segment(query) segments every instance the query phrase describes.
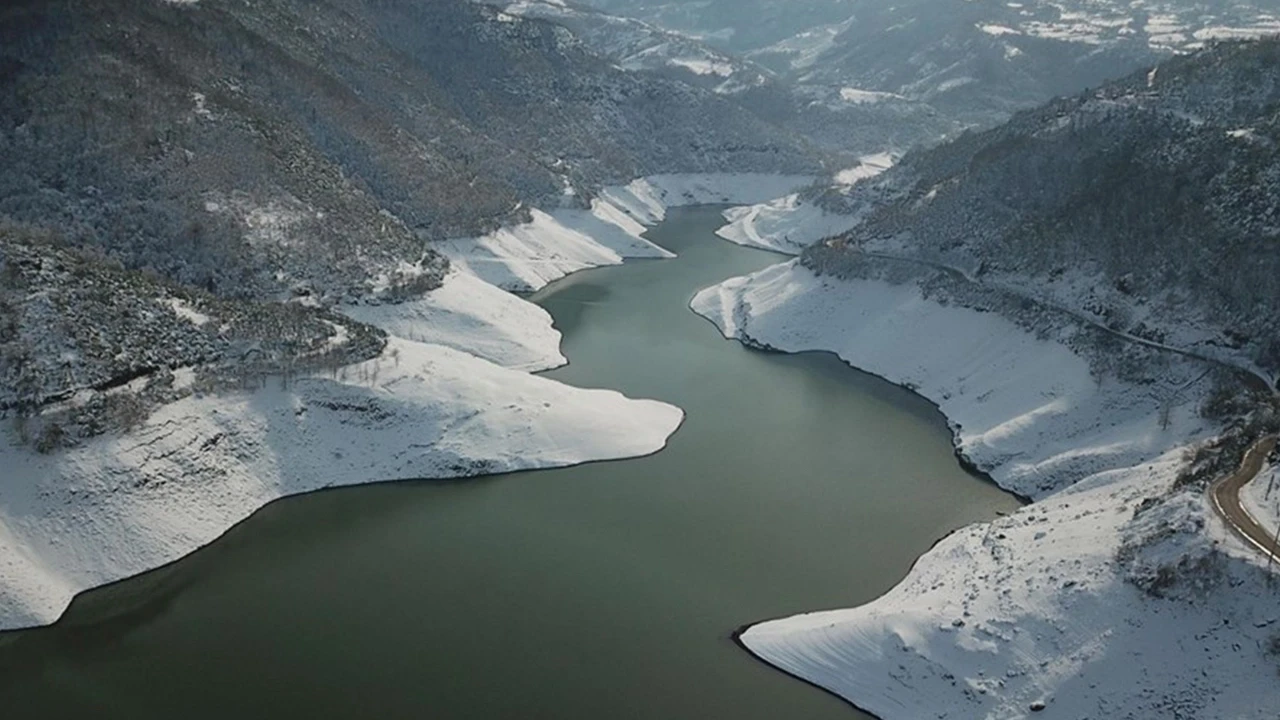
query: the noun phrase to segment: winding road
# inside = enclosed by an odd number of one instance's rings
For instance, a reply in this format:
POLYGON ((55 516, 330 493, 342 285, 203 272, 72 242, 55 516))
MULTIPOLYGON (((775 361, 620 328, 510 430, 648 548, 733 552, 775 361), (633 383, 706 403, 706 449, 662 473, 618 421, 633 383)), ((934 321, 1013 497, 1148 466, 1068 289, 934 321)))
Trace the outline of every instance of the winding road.
POLYGON ((1029 294, 1026 289, 1000 283, 981 280, 961 268, 930 260, 879 252, 853 249, 866 257, 912 264, 940 271, 952 277, 973 285, 1008 293, 1032 302, 1048 310, 1059 313, 1125 341, 1162 351, 1183 356, 1226 369, 1239 375, 1246 386, 1255 391, 1280 399, 1280 387, 1273 386, 1274 381, 1255 368, 1239 365, 1224 359, 1193 350, 1156 341, 1111 327, 1082 311, 1063 306, 1041 297, 1029 294))
POLYGON ((1260 472, 1268 456, 1276 448, 1278 437, 1274 435, 1259 440, 1246 453, 1237 471, 1216 481, 1209 489, 1212 506, 1233 532, 1250 546, 1256 549, 1271 560, 1280 562, 1280 550, 1276 543, 1276 536, 1261 525, 1246 509, 1240 499, 1241 490, 1260 472))

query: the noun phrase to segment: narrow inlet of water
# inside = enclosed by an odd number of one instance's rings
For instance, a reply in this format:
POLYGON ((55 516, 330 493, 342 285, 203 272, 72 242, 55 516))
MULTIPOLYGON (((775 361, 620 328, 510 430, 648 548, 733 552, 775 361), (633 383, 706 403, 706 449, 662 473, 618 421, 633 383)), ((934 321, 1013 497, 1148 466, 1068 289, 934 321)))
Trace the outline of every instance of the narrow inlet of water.
POLYGON ((697 290, 784 259, 714 238, 720 215, 711 207, 676 211, 649 236, 681 257, 581 272, 533 296, 556 318, 571 365, 548 375, 573 385, 611 388, 680 405, 689 416, 666 450, 650 458, 449 483, 400 483, 326 492, 274 503, 209 547, 167 568, 79 597, 61 622, 50 628, 0 635, 0 704, 5 718, 368 718, 616 720, 862 718, 836 699, 759 664, 731 642, 731 631, 746 622, 867 602, 890 589, 933 542, 953 529, 1016 508, 1016 500, 958 468, 943 418, 921 398, 820 354, 791 356, 753 351, 727 340, 686 306, 697 290))

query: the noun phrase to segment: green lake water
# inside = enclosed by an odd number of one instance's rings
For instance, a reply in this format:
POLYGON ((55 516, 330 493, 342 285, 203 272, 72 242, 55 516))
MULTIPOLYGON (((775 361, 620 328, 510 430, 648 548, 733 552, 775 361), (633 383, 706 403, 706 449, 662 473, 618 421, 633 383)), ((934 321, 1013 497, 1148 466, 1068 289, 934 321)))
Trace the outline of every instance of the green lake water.
POLYGON ((896 584, 919 555, 952 529, 1017 507, 1016 500, 958 467, 943 418, 926 401, 822 354, 791 356, 753 351, 727 340, 686 306, 697 290, 784 259, 715 239, 716 210, 699 208, 676 211, 649 236, 681 257, 576 273, 533 296, 557 321, 571 365, 547 375, 575 386, 615 388, 631 396, 661 399, 686 409, 687 421, 663 452, 649 458, 456 482, 388 484, 319 493, 274 503, 212 545, 169 567, 78 597, 65 618, 51 628, 0 635, 0 718, 164 719, 205 718, 640 719, 855 719, 863 716, 836 699, 760 664, 732 643, 731 633, 746 622, 870 601, 896 584))

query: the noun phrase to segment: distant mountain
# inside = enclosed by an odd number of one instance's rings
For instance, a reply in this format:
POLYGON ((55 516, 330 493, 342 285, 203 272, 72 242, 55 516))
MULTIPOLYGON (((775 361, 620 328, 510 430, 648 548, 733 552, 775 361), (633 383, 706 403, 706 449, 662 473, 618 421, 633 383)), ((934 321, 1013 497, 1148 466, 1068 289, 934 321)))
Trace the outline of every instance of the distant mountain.
POLYGON ((615 14, 640 18, 662 27, 703 39, 723 49, 738 53, 746 53, 797 38, 820 35, 824 28, 839 25, 852 17, 863 0, 702 0, 698 2, 680 2, 676 0, 585 0, 589 4, 615 14))
POLYGON ((1209 40, 1262 35, 1280 31, 1280 21, 1272 9, 1257 2, 1196 2, 1173 0, 1137 5, 1107 0, 1023 0, 1017 3, 1000 0, 798 0, 712 0, 696 3, 676 3, 663 0, 592 0, 596 6, 642 19, 701 38, 714 46, 742 54, 817 95, 832 99, 901 98, 930 105, 944 117, 969 125, 987 125, 1004 119, 1014 111, 1118 77, 1182 51, 1194 50, 1209 40))
POLYGON ((833 89, 795 82, 789 71, 775 72, 734 51, 718 49, 719 43, 629 17, 614 15, 583 5, 554 0, 482 0, 512 15, 544 19, 565 27, 594 51, 629 71, 656 74, 714 91, 765 121, 788 128, 816 144, 841 168, 858 157, 890 148, 906 148, 921 142, 934 142, 963 127, 925 104, 888 93, 852 93, 839 87, 833 89))
POLYGON ((887 254, 951 266, 986 283, 1004 286, 1089 315, 1117 330, 1254 364, 1275 376, 1280 364, 1280 203, 1280 39, 1219 44, 1091 91, 1019 114, 1006 124, 986 132, 968 133, 941 147, 910 153, 893 169, 842 194, 833 192, 818 200, 827 207, 862 218, 843 238, 808 249, 804 262, 835 273, 857 264, 863 252, 887 254))
MULTIPOLYGON (((0 8, 0 268, 8 280, 0 295, 0 377, 27 390, 0 403, 34 402, 159 365, 181 365, 197 355, 213 363, 231 351, 225 343, 150 342, 146 313, 103 311, 74 285, 84 277, 143 296, 198 293, 184 303, 248 302, 210 315, 257 316, 261 304, 291 299, 318 306, 364 298, 395 300, 437 287, 448 266, 431 241, 476 234, 526 218, 530 207, 580 203, 601 186, 655 173, 734 171, 816 173, 823 166, 807 140, 706 89, 665 76, 627 72, 594 52, 565 28, 463 0, 280 0, 120 1, 18 0, 0 8), (28 358, 48 350, 42 329, 92 317, 109 324, 122 347, 110 353, 85 334, 69 331, 57 352, 68 367, 55 371, 28 358), (34 303, 43 282, 57 303, 34 303)), ((314 319, 288 324, 301 354, 334 331, 314 319)), ((357 356, 374 346, 355 343, 357 356)))
POLYGON ((734 53, 724 52, 692 36, 663 28, 636 18, 610 14, 583 4, 569 4, 559 0, 483 0, 509 14, 521 17, 545 19, 565 27, 592 49, 613 60, 622 68, 628 70, 666 71, 680 75, 680 79, 705 86, 723 94, 731 94, 769 82, 773 73, 734 53))

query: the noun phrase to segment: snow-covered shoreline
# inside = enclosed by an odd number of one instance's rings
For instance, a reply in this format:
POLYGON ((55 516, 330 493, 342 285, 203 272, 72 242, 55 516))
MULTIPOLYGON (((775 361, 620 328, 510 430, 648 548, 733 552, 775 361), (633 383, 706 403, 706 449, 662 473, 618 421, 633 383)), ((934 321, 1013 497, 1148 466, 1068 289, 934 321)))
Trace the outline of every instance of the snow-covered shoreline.
POLYGON ((582 269, 619 264, 628 258, 671 258, 671 253, 641 237, 646 228, 664 220, 668 208, 710 204, 750 205, 769 201, 812 183, 815 178, 808 176, 745 174, 713 174, 709 175, 661 175, 637 180, 624 186, 607 187, 590 201, 590 210, 567 208, 546 212, 534 210, 532 223, 500 230, 482 237, 448 242, 441 249, 455 265, 502 289, 519 292, 533 292, 560 278, 582 269))
MULTIPOLYGON (((862 217, 831 212, 803 197, 801 193, 791 193, 729 209, 724 214, 727 224, 717 232, 718 236, 737 244, 788 254, 798 254, 806 247, 818 241, 850 230, 860 222, 862 217)), ((897 157, 888 151, 862 157, 859 165, 835 174, 833 190, 848 191, 859 182, 877 176, 892 167, 897 157)))
POLYGON ((351 317, 382 328, 392 336, 381 357, 333 372, 285 380, 272 378, 259 390, 188 397, 165 406, 129 434, 110 434, 53 455, 41 455, 20 443, 8 426, 0 437, 0 631, 42 625, 57 621, 75 594, 165 565, 220 537, 227 530, 273 500, 331 487, 395 480, 464 477, 647 455, 662 449, 684 419, 678 407, 601 390, 582 390, 531 373, 564 365, 559 335, 546 311, 500 289, 531 290, 580 269, 618 263, 628 257, 667 257, 671 254, 639 237, 645 226, 662 220, 668 207, 709 203, 755 203, 800 187, 813 178, 752 175, 657 176, 603 191, 589 210, 535 211, 532 223, 449 245, 455 268, 441 288, 411 303, 345 307, 351 317))
MULTIPOLYGON (((1004 487, 1039 501, 1012 516, 961 530, 922 557, 904 581, 879 600, 857 608, 764 622, 744 630, 737 640, 759 658, 887 720, 926 718, 1022 718, 1043 707, 1062 717, 1084 717, 1103 712, 1133 717, 1263 717, 1280 704, 1280 690, 1274 683, 1277 662, 1263 650, 1280 625, 1250 553, 1217 525, 1202 495, 1171 492, 1189 443, 1216 430, 1196 412, 1208 385, 1182 386, 1180 395, 1099 376, 1059 337, 1040 338, 998 315, 927 299, 916 284, 822 278, 793 261, 707 289, 691 305, 734 339, 787 352, 832 351, 852 365, 913 389, 938 405, 952 424, 958 450, 1004 487)), ((1185 370, 1168 385, 1182 384, 1185 370)))

